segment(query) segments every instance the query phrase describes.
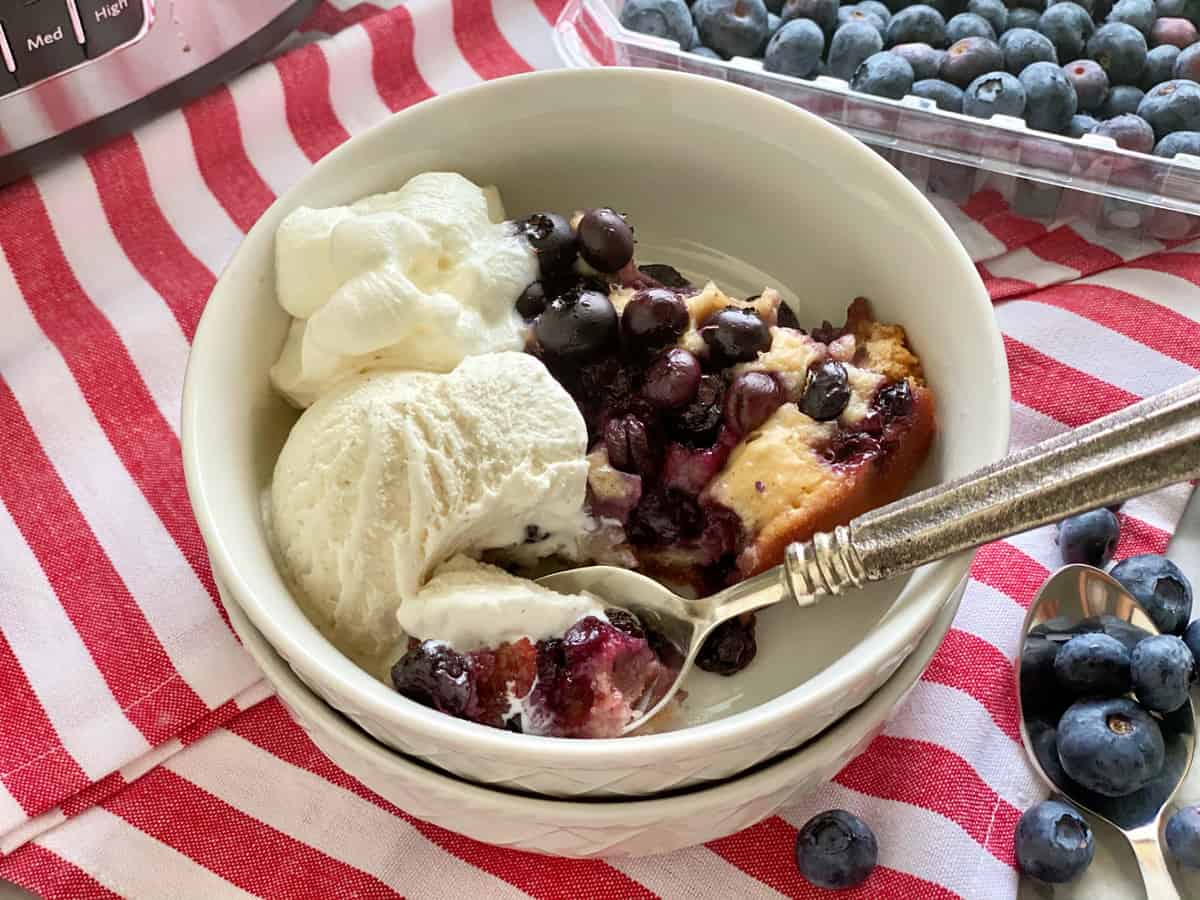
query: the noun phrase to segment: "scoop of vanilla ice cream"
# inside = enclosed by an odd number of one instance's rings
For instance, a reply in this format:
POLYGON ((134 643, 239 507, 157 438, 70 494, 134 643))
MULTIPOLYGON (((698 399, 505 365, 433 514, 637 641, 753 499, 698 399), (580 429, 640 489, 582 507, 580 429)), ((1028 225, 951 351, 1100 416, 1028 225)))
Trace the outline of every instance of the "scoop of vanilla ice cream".
POLYGON ((399 637, 396 610, 415 596, 437 566, 457 554, 515 547, 534 558, 573 548, 585 527, 586 427, 572 399, 537 359, 524 353, 508 352, 467 357, 449 374, 380 370, 345 380, 324 393, 296 422, 277 461, 271 491, 271 519, 279 554, 300 595, 340 647, 364 655, 386 651, 399 637))
POLYGON ((294 317, 281 356, 271 371, 272 382, 289 400, 301 407, 312 404, 323 390, 347 375, 386 366, 447 373, 467 356, 523 348, 525 328, 513 305, 521 293, 538 275, 536 255, 507 222, 496 190, 480 188, 458 173, 426 173, 413 177, 399 191, 367 197, 349 206, 324 209, 298 208, 285 218, 276 232, 276 284, 279 303, 294 317))
POLYGON ((559 637, 584 616, 593 615, 606 620, 601 601, 594 596, 560 594, 542 587, 527 579, 514 576, 497 567, 481 563, 464 556, 456 556, 441 566, 430 580, 416 595, 405 600, 398 610, 398 622, 404 633, 416 638, 441 640, 463 652, 527 637, 533 641, 559 637))

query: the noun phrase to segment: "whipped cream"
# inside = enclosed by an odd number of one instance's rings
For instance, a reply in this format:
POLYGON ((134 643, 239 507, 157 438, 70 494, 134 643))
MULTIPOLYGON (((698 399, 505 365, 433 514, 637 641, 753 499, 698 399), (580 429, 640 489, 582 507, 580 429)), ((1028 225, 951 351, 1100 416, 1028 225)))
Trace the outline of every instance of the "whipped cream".
POLYGON ((544 588, 529 580, 511 575, 502 569, 457 555, 438 569, 432 578, 418 593, 401 604, 396 618, 403 632, 415 638, 440 640, 463 652, 527 638, 533 641, 559 637, 581 619, 591 614, 606 621, 602 602, 594 596, 561 594, 544 588))
MULTIPOLYGON (((510 352, 467 357, 451 373, 376 371, 346 379, 326 391, 297 420, 277 461, 271 492, 271 517, 279 555, 310 611, 341 648, 362 656, 385 652, 400 638, 396 611, 412 601, 441 564, 458 554, 476 555, 498 547, 525 561, 575 549, 586 527, 584 504, 588 473, 586 426, 573 400, 537 359, 525 353, 510 352)), ((447 629, 489 629, 488 634, 512 633, 507 619, 535 620, 517 608, 510 614, 495 605, 487 619, 453 625, 451 613, 438 616, 447 629)), ((418 636, 447 639, 447 634, 422 627, 418 636)), ((427 622, 435 613, 413 613, 427 622)), ((434 606, 427 598, 419 609, 434 606)))
POLYGON ((482 189, 457 173, 426 173, 413 177, 399 191, 367 197, 349 206, 320 209, 300 207, 285 217, 276 234, 276 284, 279 303, 294 317, 281 356, 270 372, 275 387, 298 407, 310 406, 325 389, 348 376, 372 369, 389 367, 447 373, 468 356, 523 348, 526 328, 513 307, 518 296, 539 275, 535 253, 504 219, 502 203, 494 188, 482 189))

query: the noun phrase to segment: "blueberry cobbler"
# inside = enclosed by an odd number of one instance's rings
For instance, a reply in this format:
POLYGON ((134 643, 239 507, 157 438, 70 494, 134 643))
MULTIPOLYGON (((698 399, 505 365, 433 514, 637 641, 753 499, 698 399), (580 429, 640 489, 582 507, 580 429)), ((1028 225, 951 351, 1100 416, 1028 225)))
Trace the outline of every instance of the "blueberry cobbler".
MULTIPOLYGON (((425 173, 396 190, 330 209, 299 208, 282 221, 276 237, 277 294, 292 323, 271 381, 302 412, 280 453, 266 507, 280 565, 304 611, 338 648, 404 696, 449 715, 532 734, 571 737, 615 737, 672 683, 679 655, 610 598, 555 593, 525 577, 535 571, 594 562, 635 568, 695 594, 707 594, 780 562, 785 547, 897 497, 925 457, 935 430, 932 397, 901 327, 874 322, 866 299, 852 302, 845 323, 804 330, 773 289, 739 300, 664 265, 635 262, 632 226, 609 207, 507 220, 498 193, 452 173, 425 173)), ((701 650, 700 667, 729 676, 755 657, 753 615, 722 627, 701 650)))

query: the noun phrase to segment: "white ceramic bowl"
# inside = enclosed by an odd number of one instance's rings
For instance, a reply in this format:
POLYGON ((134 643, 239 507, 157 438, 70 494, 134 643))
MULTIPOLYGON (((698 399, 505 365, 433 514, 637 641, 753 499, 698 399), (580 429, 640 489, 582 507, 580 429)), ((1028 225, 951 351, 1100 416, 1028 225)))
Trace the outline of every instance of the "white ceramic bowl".
POLYGON ((904 699, 932 658, 959 605, 962 589, 955 590, 927 633, 897 671, 869 699, 814 740, 738 777, 660 798, 581 800, 536 798, 474 784, 415 761, 373 740, 306 688, 221 587, 232 622, 243 643, 276 688, 280 700, 323 753, 373 791, 410 814, 450 830, 494 845, 570 857, 635 857, 656 855, 730 835, 765 819, 832 778, 879 733, 890 713, 904 699))
POLYGON ((584 741, 518 735, 461 721, 408 701, 358 668, 326 641, 295 604, 273 563, 259 507, 277 455, 295 415, 268 385, 267 372, 283 341, 288 318, 274 301, 273 234, 282 217, 298 205, 327 206, 392 189, 423 170, 448 169, 500 187, 510 215, 610 204, 627 212, 638 230, 640 259, 673 263, 690 273, 712 273, 735 292, 756 293, 766 283, 781 286, 803 321, 840 320, 850 299, 867 295, 881 319, 905 324, 937 395, 941 431, 919 480, 921 486, 963 474, 1002 455, 1007 443, 1009 398, 1005 358, 991 307, 976 270, 945 223, 916 189, 868 148, 819 119, 762 94, 709 79, 650 70, 600 69, 538 73, 489 83, 408 109, 331 153, 257 222, 215 287, 195 337, 183 398, 183 445, 189 493, 217 576, 249 618, 313 691, 389 746, 475 781, 557 796, 642 795, 727 777, 801 744, 858 705, 888 679, 917 644, 968 569, 969 553, 923 568, 908 578, 826 603, 810 611, 778 606, 762 618, 760 659, 736 678, 700 676, 689 688, 697 725, 674 732, 616 740, 584 741))

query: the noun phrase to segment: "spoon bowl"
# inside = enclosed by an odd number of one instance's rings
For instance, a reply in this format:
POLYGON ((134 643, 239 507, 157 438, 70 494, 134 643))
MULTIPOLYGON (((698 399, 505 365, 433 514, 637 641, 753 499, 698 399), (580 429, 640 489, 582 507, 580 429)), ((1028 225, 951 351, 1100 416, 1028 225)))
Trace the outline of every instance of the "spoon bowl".
POLYGON ((1114 578, 1089 565, 1069 565, 1057 571, 1043 586, 1025 618, 1015 665, 1022 742, 1035 769, 1054 790, 1078 807, 1110 823, 1129 840, 1139 864, 1150 900, 1170 900, 1178 897, 1165 863, 1159 840, 1161 815, 1187 776, 1195 751, 1193 708, 1190 699, 1176 711, 1161 715, 1160 724, 1166 749, 1163 771, 1152 781, 1127 797, 1106 797, 1083 788, 1066 776, 1058 760, 1055 739, 1059 709, 1037 676, 1036 655, 1030 648, 1035 636, 1060 645, 1078 634, 1101 630, 1130 647, 1139 639, 1160 633, 1147 613, 1114 578))

